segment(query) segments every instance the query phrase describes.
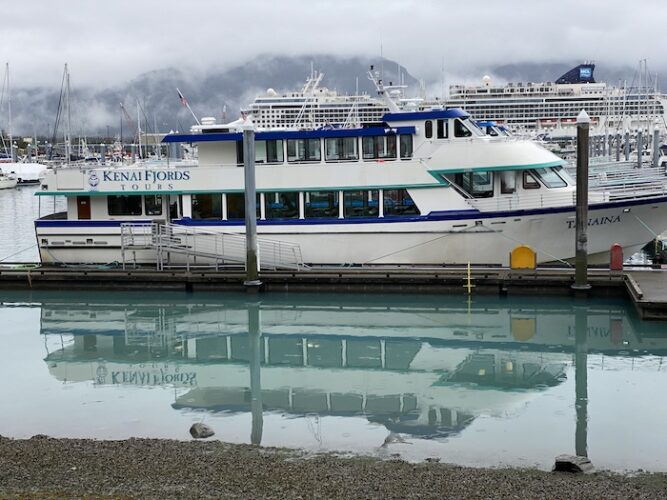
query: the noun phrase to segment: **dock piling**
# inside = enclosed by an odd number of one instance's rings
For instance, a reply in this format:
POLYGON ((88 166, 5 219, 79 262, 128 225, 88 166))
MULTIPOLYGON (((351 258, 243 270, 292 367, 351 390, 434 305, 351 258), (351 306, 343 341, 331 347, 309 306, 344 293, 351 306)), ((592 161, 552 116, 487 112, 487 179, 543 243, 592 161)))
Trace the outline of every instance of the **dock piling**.
POLYGON ((255 132, 252 122, 244 126, 243 135, 244 168, 245 214, 246 244, 246 279, 243 285, 255 289, 261 285, 258 273, 259 271, 257 245, 256 212, 256 191, 255 168, 255 156, 256 152, 255 143, 255 132))
POLYGON ((588 200, 589 140, 590 117, 583 109, 577 118, 577 154, 576 177, 576 202, 575 239, 576 243, 575 264, 575 283, 571 286, 575 290, 589 290, 590 286, 587 281, 587 269, 588 265, 587 242, 588 200))

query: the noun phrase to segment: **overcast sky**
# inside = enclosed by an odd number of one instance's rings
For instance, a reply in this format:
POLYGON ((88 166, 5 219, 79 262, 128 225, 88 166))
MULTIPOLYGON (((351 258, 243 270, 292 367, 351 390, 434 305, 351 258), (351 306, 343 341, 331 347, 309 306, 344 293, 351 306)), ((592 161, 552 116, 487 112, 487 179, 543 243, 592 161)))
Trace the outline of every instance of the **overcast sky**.
POLYGON ((73 82, 80 86, 106 87, 129 80, 146 71, 173 66, 198 70, 214 65, 235 65, 264 52, 291 55, 322 53, 346 55, 379 55, 382 46, 383 55, 404 65, 414 76, 432 81, 440 78, 443 62, 447 73, 464 76, 472 68, 526 61, 559 62, 593 60, 599 64, 633 66, 646 57, 650 69, 657 70, 667 67, 665 31, 667 0, 584 1, 580 0, 478 0, 459 2, 444 0, 399 1, 393 0, 180 0, 0 0, 2 23, 0 30, 0 62, 9 62, 12 86, 27 87, 46 85, 59 88, 64 63, 68 62, 73 82))

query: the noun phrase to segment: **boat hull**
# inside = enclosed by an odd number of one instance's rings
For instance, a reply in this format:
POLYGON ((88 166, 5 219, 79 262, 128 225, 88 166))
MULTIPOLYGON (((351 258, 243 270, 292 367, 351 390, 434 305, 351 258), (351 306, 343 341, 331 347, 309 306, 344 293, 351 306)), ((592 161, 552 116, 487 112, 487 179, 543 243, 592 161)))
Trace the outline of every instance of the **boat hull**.
MULTIPOLYGON (((386 264, 443 265, 462 263, 508 265, 510 252, 519 245, 527 245, 535 251, 538 263, 570 260, 575 256, 575 213, 573 208, 528 211, 483 213, 479 212, 460 217, 445 213, 411 220, 335 221, 316 223, 305 221, 258 223, 258 236, 299 245, 304 262, 309 264, 362 265, 386 264)), ((611 245, 619 244, 627 257, 667 228, 667 198, 601 204, 589 206, 588 239, 589 263, 608 263, 611 245)), ((106 263, 122 261, 120 230, 120 221, 80 221, 38 220, 35 225, 42 263, 106 263)), ((174 221, 188 228, 197 228, 224 233, 244 233, 244 226, 240 224, 201 222, 189 220, 174 221)), ((133 252, 132 261, 149 264, 156 264, 157 252, 153 249, 138 249, 133 252)), ((185 262, 186 256, 173 256, 173 263, 185 262)), ((198 258, 197 263, 205 264, 208 260, 198 258)))

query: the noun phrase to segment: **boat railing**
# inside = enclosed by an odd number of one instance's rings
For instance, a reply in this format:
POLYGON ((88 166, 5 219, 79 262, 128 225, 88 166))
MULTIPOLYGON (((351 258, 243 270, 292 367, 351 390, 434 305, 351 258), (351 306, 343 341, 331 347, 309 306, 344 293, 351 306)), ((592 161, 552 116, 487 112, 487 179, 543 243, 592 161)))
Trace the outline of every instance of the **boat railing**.
POLYGON ((567 206, 573 206, 575 202, 575 191, 569 191, 541 193, 526 193, 486 198, 468 198, 466 201, 473 207, 481 212, 508 211, 533 209, 542 208, 551 208, 567 206))
MULTIPOLYGON (((126 262, 126 256, 132 255, 135 262, 137 250, 151 250, 155 252, 157 268, 162 270, 175 264, 184 265, 189 270, 191 266, 221 267, 231 265, 235 266, 244 265, 246 261, 246 239, 244 234, 217 232, 176 224, 155 222, 147 225, 140 225, 129 223, 121 224, 121 250, 124 269, 126 262), (184 259, 174 259, 176 255, 184 256, 184 259)), ((257 241, 258 269, 278 269, 301 270, 308 268, 303 261, 301 250, 298 244, 258 237, 257 241)))
MULTIPOLYGON (((523 210, 572 206, 576 206, 576 191, 563 191, 561 192, 525 193, 488 198, 470 198, 466 201, 472 206, 482 212, 523 210)), ((662 182, 649 181, 641 182, 631 179, 614 183, 605 183, 598 185, 589 185, 589 192, 588 196, 589 204, 605 203, 613 201, 646 199, 651 198, 659 198, 667 196, 667 183, 663 177, 662 182)))

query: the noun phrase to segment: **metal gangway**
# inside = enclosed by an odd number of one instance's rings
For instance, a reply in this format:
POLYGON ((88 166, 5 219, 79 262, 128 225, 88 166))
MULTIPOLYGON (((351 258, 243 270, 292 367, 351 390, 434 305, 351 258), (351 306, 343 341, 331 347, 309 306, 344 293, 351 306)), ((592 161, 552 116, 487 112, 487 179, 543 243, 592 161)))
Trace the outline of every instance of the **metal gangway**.
MULTIPOLYGON (((123 270, 129 260, 135 264, 140 260, 145 260, 147 253, 155 258, 158 270, 163 270, 168 267, 186 267, 187 271, 192 267, 214 267, 217 271, 222 267, 233 267, 245 266, 246 258, 246 234, 228 233, 212 231, 175 224, 153 222, 144 224, 130 223, 121 223, 121 249, 123 270), (144 256, 139 260, 137 254, 144 256)), ((299 244, 263 238, 257 238, 258 269, 278 269, 303 270, 309 268, 304 264, 299 244)))

